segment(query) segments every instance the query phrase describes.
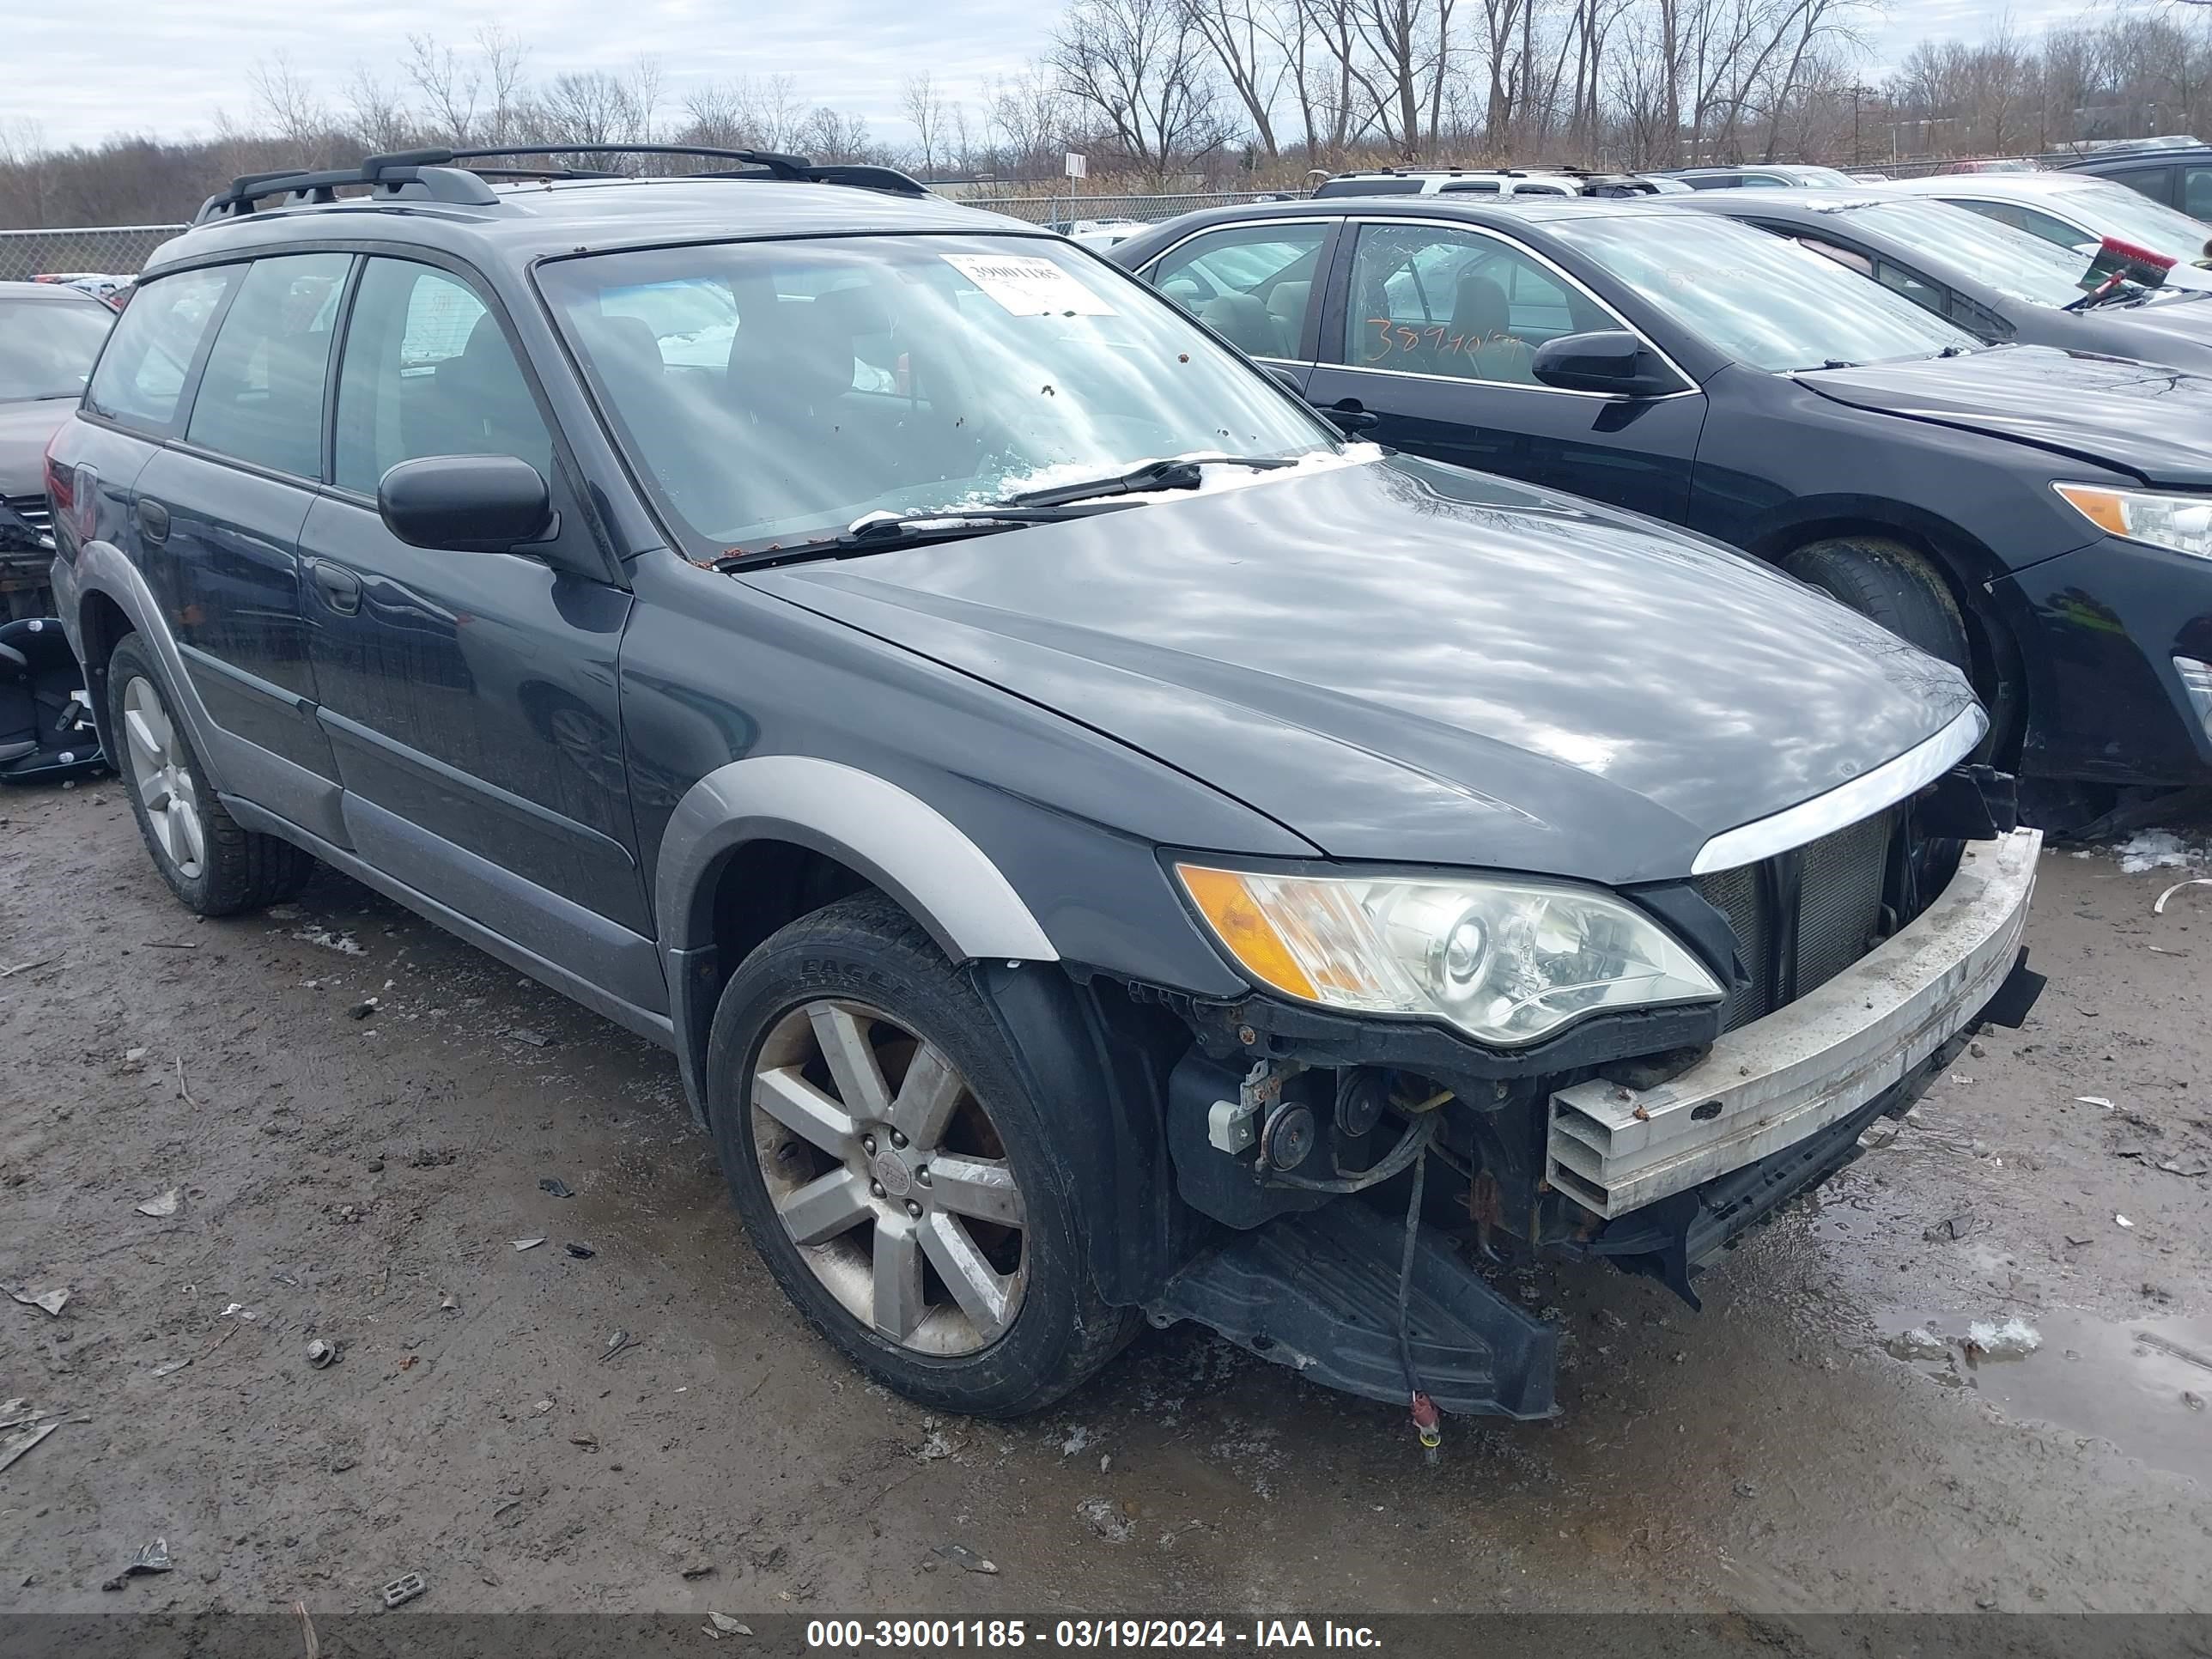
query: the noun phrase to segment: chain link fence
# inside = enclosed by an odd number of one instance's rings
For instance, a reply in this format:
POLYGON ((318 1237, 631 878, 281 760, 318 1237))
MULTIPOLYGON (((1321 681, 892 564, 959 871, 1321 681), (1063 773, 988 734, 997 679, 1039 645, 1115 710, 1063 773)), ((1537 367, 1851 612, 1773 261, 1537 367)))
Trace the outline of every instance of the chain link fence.
POLYGON ((158 246, 185 228, 180 224, 73 228, 0 231, 0 281, 27 280, 40 275, 92 273, 130 276, 137 272, 158 246))

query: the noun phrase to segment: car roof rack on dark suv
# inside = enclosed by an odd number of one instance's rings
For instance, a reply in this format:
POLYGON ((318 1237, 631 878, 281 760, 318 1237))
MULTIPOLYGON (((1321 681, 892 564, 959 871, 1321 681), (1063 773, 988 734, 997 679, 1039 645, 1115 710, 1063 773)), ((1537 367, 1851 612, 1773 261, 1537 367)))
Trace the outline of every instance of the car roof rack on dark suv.
POLYGON ((368 185, 370 200, 428 200, 464 206, 494 206, 500 199, 485 180, 608 179, 626 175, 565 166, 475 167, 460 164, 495 157, 640 155, 691 156, 729 162, 745 171, 718 170, 684 177, 742 179, 758 179, 849 185, 904 195, 927 195, 922 184, 895 168, 863 164, 817 164, 808 157, 767 151, 679 144, 558 143, 461 149, 430 148, 369 156, 355 166, 320 170, 294 168, 242 175, 206 200, 194 218, 195 224, 251 215, 261 201, 276 196, 293 198, 287 205, 334 205, 340 187, 368 185))

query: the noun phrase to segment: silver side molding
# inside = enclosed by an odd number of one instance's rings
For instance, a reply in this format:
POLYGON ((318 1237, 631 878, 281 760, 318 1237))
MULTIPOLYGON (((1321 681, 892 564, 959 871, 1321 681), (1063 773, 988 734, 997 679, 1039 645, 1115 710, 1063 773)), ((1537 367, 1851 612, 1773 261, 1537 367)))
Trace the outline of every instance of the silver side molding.
POLYGON ((1978 704, 1970 704, 1942 729, 1903 754, 1824 793, 1768 817, 1726 831, 1708 840, 1693 860, 1690 873, 1698 875, 1754 863, 1812 842, 1863 820, 1911 795, 1943 775, 1974 750, 1988 730, 1988 718, 1978 704))
POLYGON ((1003 873, 962 830, 919 797, 872 774, 835 762, 799 756, 760 756, 728 763, 696 782, 681 800, 664 834, 655 871, 655 910, 665 953, 695 949, 713 940, 713 919, 705 877, 721 855, 749 841, 779 840, 805 846, 846 863, 899 900, 953 959, 1059 960, 1057 951, 1003 873))

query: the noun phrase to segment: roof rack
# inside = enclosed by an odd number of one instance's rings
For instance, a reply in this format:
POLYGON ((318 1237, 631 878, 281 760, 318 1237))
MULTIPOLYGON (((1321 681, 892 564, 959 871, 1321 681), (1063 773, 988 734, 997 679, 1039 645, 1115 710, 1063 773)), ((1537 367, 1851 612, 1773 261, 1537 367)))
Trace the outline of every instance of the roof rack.
POLYGON ((816 164, 807 157, 774 152, 680 144, 558 143, 460 149, 431 148, 369 156, 353 167, 319 170, 287 169, 243 175, 205 200, 193 222, 251 215, 261 201, 274 197, 289 198, 289 206, 335 204, 339 188, 367 185, 371 200, 416 199, 477 207, 495 205, 500 199, 484 181, 622 178, 614 172, 574 168, 558 161, 543 167, 457 166, 495 157, 642 155, 693 156, 734 163, 738 170, 722 169, 689 176, 725 179, 762 179, 848 185, 909 196, 927 195, 926 186, 895 168, 861 164, 816 164))

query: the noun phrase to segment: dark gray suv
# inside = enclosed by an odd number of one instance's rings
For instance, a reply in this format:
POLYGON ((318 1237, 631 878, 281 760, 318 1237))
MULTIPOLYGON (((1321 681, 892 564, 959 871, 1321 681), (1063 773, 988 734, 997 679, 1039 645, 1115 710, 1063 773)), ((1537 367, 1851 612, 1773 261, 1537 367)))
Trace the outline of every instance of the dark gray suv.
POLYGON ((58 592, 156 867, 188 908, 222 915, 291 893, 319 859, 674 1052, 754 1244, 805 1316, 862 1368, 914 1397, 967 1412, 1034 1409, 1103 1364, 1139 1323, 1192 1318, 1324 1382, 1434 1411, 1550 1412, 1556 1333, 1492 1289, 1479 1263, 1516 1254, 1606 1258, 1674 1285, 1753 1221, 1847 1160, 1874 1115, 1902 1109, 1982 1018, 2016 1018, 2036 982, 2021 963, 2038 837, 2012 826, 2004 779, 1963 764, 1986 725, 1961 676, 1818 594, 1704 540, 1565 495, 1357 444, 1150 289, 1057 237, 933 198, 896 174, 746 153, 712 155, 718 176, 645 180, 543 169, 506 188, 431 151, 236 184, 153 262, 51 458, 58 592))

